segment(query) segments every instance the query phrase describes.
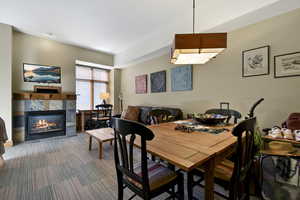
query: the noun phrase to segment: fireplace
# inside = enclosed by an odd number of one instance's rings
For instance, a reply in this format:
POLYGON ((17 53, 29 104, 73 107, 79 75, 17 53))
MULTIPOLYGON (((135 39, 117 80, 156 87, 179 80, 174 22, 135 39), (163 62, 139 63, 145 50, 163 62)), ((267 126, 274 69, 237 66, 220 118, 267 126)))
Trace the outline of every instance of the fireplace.
POLYGON ((58 136, 62 136, 66 135, 66 111, 64 110, 57 110, 53 111, 32 111, 26 112, 25 136, 25 140, 32 140, 45 138, 58 136))

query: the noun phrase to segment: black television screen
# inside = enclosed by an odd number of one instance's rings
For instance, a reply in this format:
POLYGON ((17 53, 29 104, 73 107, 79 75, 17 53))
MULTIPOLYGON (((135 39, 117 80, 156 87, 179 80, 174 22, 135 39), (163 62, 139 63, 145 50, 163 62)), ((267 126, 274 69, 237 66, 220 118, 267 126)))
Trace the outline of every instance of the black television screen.
POLYGON ((29 82, 48 83, 61 83, 61 68, 56 66, 48 66, 42 65, 30 64, 24 63, 23 66, 24 82, 29 82))

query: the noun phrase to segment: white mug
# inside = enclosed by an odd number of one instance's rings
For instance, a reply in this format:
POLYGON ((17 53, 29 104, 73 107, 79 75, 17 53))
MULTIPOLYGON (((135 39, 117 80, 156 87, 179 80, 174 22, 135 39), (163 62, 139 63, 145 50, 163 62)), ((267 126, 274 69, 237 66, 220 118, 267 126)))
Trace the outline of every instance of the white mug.
POLYGON ((273 127, 269 132, 269 135, 274 138, 282 138, 282 133, 281 129, 277 127, 273 127))
POLYGON ((295 130, 294 132, 295 136, 295 140, 298 141, 300 141, 300 130, 295 130))
POLYGON ((286 139, 294 140, 292 139, 294 139, 293 134, 291 130, 292 129, 282 128, 281 130, 283 134, 283 138, 286 139))

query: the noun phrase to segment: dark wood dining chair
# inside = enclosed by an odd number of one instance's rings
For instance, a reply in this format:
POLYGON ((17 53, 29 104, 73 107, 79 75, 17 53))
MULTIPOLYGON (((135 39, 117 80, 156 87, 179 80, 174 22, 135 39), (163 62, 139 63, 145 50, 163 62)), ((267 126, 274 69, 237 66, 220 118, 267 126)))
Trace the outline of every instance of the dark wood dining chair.
POLYGON ((169 122, 173 120, 174 116, 172 116, 172 115, 168 110, 156 109, 155 110, 151 110, 148 114, 148 124, 157 124, 169 122))
POLYGON ((173 171, 166 167, 160 164, 147 159, 147 141, 151 141, 154 137, 153 132, 142 124, 135 122, 118 118, 112 118, 112 126, 115 132, 114 153, 118 185, 118 200, 123 200, 123 191, 126 187, 135 193, 130 199, 134 198, 137 195, 144 199, 149 200, 163 193, 167 192, 173 197, 177 197, 177 199, 184 199, 184 188, 183 177, 181 173, 173 171), (138 139, 141 144, 140 154, 139 152, 134 157, 134 142, 138 139), (178 193, 172 192, 176 185, 178 188, 178 193), (138 162, 134 164, 134 160, 138 159, 138 162))
MULTIPOLYGON (((150 111, 149 112, 147 118, 147 124, 150 125, 164 123, 169 122, 174 120, 174 116, 167 110, 159 109, 155 109, 150 111)), ((151 157, 152 161, 156 161, 156 157, 153 155, 151 155, 151 157)), ((160 161, 162 161, 161 159, 160 161)))
POLYGON ((110 121, 111 121, 113 105, 109 104, 100 104, 95 106, 97 110, 96 115, 93 119, 97 121, 97 128, 109 127, 111 126, 110 121))
POLYGON ((84 121, 85 126, 84 128, 85 130, 89 130, 96 129, 98 125, 97 122, 96 117, 97 119, 97 112, 94 110, 87 110, 84 112, 85 118, 85 123, 84 121))
POLYGON ((226 123, 229 123, 232 117, 233 117, 234 124, 235 124, 239 121, 238 120, 242 118, 242 117, 241 113, 235 110, 231 109, 229 109, 229 103, 227 102, 221 102, 220 104, 220 108, 216 109, 210 109, 205 112, 207 114, 219 114, 225 116, 227 116, 227 120, 226 123), (225 106, 224 105, 228 107, 226 108, 222 107, 225 106))
MULTIPOLYGON (((233 129, 232 134, 237 137, 236 155, 234 162, 227 159, 225 159, 215 167, 215 182, 220 185, 224 187, 225 190, 229 190, 229 196, 225 196, 225 195, 215 191, 215 193, 224 198, 232 200, 236 200, 249 199, 250 193, 250 181, 251 167, 253 167, 253 162, 255 153, 254 144, 254 135, 256 123, 256 118, 250 118, 241 122, 233 129)), ((200 183, 204 180, 204 172, 203 168, 199 167, 193 171, 188 174, 188 192, 189 200, 193 199, 193 187, 197 185, 204 186, 200 183), (201 177, 196 181, 194 181, 195 176, 201 177)))

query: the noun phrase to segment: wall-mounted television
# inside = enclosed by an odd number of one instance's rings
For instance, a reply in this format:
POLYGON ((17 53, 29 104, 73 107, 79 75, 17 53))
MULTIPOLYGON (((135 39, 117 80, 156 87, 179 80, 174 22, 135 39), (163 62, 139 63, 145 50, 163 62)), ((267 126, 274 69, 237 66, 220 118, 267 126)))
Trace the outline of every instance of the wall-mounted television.
POLYGON ((23 66, 23 70, 24 82, 28 82, 47 83, 61 83, 61 68, 56 66, 50 66, 34 64, 30 64, 24 63, 23 66))

